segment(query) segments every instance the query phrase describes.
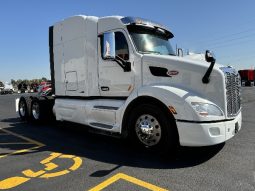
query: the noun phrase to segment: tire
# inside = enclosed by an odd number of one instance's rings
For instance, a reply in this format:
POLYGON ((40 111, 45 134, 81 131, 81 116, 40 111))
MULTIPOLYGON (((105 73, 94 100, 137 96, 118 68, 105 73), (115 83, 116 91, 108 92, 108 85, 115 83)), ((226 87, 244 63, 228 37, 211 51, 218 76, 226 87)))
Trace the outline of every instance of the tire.
POLYGON ((31 112, 31 118, 32 122, 38 122, 42 120, 42 114, 43 114, 42 110, 41 105, 38 99, 34 99, 31 103, 30 114, 31 112))
POLYGON ((21 98, 19 102, 18 109, 19 115, 22 121, 24 121, 28 119, 28 112, 26 100, 23 98, 21 98))
POLYGON ((176 151, 179 144, 178 139, 178 134, 174 118, 164 113, 163 109, 158 106, 150 104, 142 104, 133 109, 130 116, 129 121, 129 132, 132 139, 134 139, 135 143, 143 147, 150 149, 155 150, 160 153, 165 155, 170 153, 175 154, 176 151))

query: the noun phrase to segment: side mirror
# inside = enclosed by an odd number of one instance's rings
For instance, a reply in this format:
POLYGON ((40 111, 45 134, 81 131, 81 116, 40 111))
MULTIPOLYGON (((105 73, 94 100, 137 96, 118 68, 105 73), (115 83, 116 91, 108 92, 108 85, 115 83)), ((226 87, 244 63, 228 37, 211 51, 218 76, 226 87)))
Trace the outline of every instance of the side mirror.
POLYGON ((115 59, 116 56, 115 51, 115 33, 113 32, 108 32, 103 34, 103 48, 102 46, 103 53, 102 55, 103 59, 115 59))
POLYGON ((211 51, 207 50, 206 49, 205 56, 205 60, 208 62, 215 62, 215 57, 213 53, 211 51))
POLYGON ((128 72, 131 71, 131 63, 126 61, 118 56, 117 54, 116 56, 115 43, 115 33, 113 32, 107 32, 103 34, 102 53, 102 58, 106 60, 113 60, 117 62, 120 66, 121 67, 123 68, 124 72, 128 72))

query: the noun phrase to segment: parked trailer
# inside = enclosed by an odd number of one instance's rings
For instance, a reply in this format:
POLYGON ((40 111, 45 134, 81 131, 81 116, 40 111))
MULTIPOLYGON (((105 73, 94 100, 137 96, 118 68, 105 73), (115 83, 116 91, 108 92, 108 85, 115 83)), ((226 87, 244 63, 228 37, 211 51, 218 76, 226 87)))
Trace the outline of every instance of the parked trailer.
POLYGON ((250 81, 250 85, 253 86, 254 86, 255 77, 255 73, 254 70, 249 70, 248 73, 248 80, 250 81))
POLYGON ((238 71, 240 75, 241 79, 242 86, 254 86, 255 76, 255 70, 249 69, 245 69, 247 70, 240 70, 238 71))
POLYGON ((197 60, 176 56, 169 41, 175 36, 164 26, 148 20, 134 17, 113 16, 101 18, 81 15, 65 19, 55 24, 49 28, 49 42, 52 90, 54 96, 32 96, 28 97, 22 96, 17 102, 17 109, 21 119, 34 121, 47 120, 53 109, 56 121, 68 121, 88 125, 94 129, 123 137, 131 138, 136 143, 148 148, 153 148, 165 151, 173 151, 178 145, 191 146, 202 146, 219 144, 233 137, 241 128, 240 78, 235 69, 217 64, 210 52, 206 51, 205 60, 197 60))

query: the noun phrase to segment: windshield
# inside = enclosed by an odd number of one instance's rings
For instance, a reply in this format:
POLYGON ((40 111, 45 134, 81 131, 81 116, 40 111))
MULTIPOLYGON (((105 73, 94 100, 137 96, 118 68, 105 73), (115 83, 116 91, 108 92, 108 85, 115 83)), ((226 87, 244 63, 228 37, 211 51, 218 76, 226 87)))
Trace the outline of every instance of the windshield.
POLYGON ((139 52, 145 54, 150 54, 171 55, 175 55, 175 53, 169 41, 169 36, 165 30, 158 28, 152 28, 141 26, 129 25, 127 27, 130 34, 138 51, 139 52))

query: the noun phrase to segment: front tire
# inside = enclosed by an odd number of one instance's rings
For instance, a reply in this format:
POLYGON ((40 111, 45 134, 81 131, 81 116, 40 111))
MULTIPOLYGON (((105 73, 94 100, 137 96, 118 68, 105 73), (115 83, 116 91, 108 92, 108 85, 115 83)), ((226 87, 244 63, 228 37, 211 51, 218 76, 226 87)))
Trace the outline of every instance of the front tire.
POLYGON ((155 150, 160 152, 164 154, 171 152, 171 153, 175 153, 178 145, 178 135, 176 125, 173 117, 166 114, 161 107, 155 105, 149 104, 143 104, 138 106, 131 112, 129 128, 131 136, 135 141, 135 142, 143 147, 155 150))

